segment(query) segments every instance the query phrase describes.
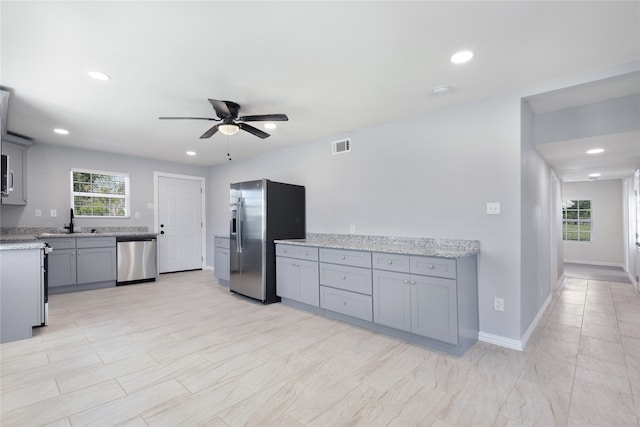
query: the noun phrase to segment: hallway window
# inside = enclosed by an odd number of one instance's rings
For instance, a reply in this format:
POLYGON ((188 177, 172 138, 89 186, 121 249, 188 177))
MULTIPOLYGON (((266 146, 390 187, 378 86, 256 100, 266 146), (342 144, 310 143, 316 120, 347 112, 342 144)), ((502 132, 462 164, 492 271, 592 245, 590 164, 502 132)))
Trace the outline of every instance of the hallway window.
POLYGON ((569 200, 563 202, 563 230, 563 240, 568 241, 591 241, 592 224, 591 209, 591 200, 569 200))

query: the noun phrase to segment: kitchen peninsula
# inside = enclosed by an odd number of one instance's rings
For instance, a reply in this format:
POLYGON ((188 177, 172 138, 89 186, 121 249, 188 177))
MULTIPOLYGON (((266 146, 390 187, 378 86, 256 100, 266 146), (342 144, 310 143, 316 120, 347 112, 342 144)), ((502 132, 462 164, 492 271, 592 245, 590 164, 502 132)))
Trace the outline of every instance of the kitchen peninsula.
POLYGON ((477 256, 481 242, 474 240, 393 237, 309 233, 305 239, 276 240, 277 270, 277 291, 283 303, 460 356, 478 340, 477 256))

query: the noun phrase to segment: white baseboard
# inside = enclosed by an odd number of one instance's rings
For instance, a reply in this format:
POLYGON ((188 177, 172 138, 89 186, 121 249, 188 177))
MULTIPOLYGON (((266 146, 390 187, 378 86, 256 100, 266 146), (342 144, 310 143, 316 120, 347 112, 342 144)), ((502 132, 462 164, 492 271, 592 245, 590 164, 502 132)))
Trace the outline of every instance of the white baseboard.
POLYGON ((497 335, 487 333, 483 332, 479 332, 478 336, 478 340, 484 342, 511 349, 522 351, 524 347, 522 344, 522 341, 512 339, 497 335))
POLYGON ((624 269, 624 265, 622 263, 600 262, 593 261, 577 260, 570 260, 566 259, 562 262, 567 263, 580 264, 596 266, 618 267, 624 269))
MULTIPOLYGON (((520 340, 517 340, 483 332, 479 332, 478 337, 479 341, 484 342, 519 351, 523 351, 528 341, 552 299, 552 294, 549 295, 539 310, 536 316, 523 335, 520 340)), ((559 286, 564 286, 565 278, 564 280, 564 274, 558 281, 563 283, 559 286)))
MULTIPOLYGON (((545 311, 549 305, 552 299, 552 294, 550 293, 538 312, 536 316, 527 329, 521 338, 522 349, 524 349, 528 341, 538 324, 545 311)), ((564 287, 564 282, 563 285, 564 287)))
POLYGON ((207 270, 214 271, 214 267, 209 265, 207 265, 203 267, 203 270, 207 270))

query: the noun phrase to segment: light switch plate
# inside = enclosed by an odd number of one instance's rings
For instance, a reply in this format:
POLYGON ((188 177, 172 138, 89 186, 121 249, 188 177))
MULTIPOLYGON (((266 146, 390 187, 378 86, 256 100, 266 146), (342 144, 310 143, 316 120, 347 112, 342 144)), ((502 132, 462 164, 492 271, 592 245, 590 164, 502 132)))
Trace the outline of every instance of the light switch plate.
POLYGON ((500 203, 498 202, 488 202, 486 206, 486 211, 487 215, 499 215, 500 213, 500 203))
POLYGON ((42 215, 42 210, 40 209, 35 209, 35 216, 37 217, 41 217, 42 215))
POLYGON ((57 210, 55 209, 50 209, 50 217, 57 217, 57 210))

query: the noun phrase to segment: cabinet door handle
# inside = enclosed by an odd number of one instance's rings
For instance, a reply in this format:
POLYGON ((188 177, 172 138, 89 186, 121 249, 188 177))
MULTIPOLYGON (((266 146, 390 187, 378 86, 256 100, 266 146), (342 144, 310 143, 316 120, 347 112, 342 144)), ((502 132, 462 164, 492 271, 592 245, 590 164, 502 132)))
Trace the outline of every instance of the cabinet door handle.
POLYGON ((346 276, 342 275, 344 276, 341 276, 342 281, 343 280, 346 280, 346 276))
POLYGON ((346 300, 343 300, 342 303, 343 306, 346 306, 347 304, 346 300))
POLYGON ((428 267, 428 269, 432 270, 436 268, 435 267, 433 264, 429 264, 428 267))
POLYGON ((416 282, 412 280, 411 283, 413 285, 417 284, 416 283, 416 282))
POLYGON ((403 281, 405 284, 409 284, 410 282, 410 281, 406 279, 403 281))
POLYGON ((305 251, 304 256, 305 254, 305 256, 309 254, 308 251, 305 251))
POLYGON ((389 265, 391 265, 393 263, 392 260, 388 260, 387 263, 389 265))
POLYGON ((345 256, 341 256, 341 259, 344 260, 347 258, 345 256))

